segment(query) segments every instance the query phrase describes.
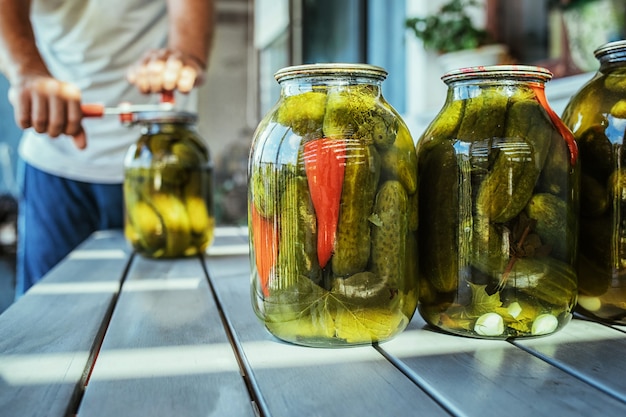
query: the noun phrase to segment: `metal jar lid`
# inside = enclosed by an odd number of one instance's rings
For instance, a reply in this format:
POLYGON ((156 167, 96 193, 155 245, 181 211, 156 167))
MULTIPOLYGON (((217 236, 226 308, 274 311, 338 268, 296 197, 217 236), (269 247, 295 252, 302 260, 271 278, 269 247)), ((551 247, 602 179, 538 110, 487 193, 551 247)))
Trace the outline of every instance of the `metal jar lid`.
POLYGON ((197 114, 183 111, 164 111, 157 110, 153 111, 146 111, 134 113, 132 123, 178 123, 193 124, 197 122, 197 114))
POLYGON ((552 79, 553 74, 547 69, 539 66, 519 65, 494 65, 492 66, 483 66, 462 68, 450 71, 443 75, 441 78, 446 84, 461 80, 476 79, 498 79, 507 80, 514 79, 532 81, 546 82, 552 79))
POLYGON ((277 71, 274 75, 277 82, 295 78, 318 76, 341 76, 364 77, 369 77, 381 80, 385 79, 388 73, 384 68, 377 66, 367 64, 355 63, 319 63, 315 64, 309 64, 285 67, 277 71))
POLYGON ((626 40, 620 40, 618 41, 610 42, 603 45, 597 48, 594 52, 595 58, 602 61, 602 60, 608 57, 613 58, 622 58, 626 57, 626 40))

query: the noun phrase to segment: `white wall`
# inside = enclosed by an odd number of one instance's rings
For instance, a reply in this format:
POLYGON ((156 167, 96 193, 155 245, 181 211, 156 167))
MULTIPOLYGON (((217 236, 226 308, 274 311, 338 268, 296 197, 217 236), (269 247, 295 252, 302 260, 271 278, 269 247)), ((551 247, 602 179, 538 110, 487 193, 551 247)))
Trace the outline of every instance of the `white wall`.
MULTIPOLYGON (((437 54, 432 51, 426 51, 423 47, 422 42, 407 32, 406 45, 406 54, 407 60, 406 65, 407 83, 407 108, 404 117, 416 141, 428 124, 435 116, 444 103, 447 87, 441 80, 443 73, 437 62, 437 54)), ((406 0, 406 17, 423 16, 436 12, 445 0, 406 0)), ((472 16, 475 22, 479 27, 484 26, 486 15, 476 8, 472 16)))

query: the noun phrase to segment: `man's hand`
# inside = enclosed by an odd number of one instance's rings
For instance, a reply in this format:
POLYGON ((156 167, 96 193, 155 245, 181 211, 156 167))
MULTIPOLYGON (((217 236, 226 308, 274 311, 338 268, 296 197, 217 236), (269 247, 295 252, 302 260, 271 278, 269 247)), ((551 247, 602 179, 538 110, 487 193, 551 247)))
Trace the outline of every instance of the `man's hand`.
POLYGON ((80 104, 81 97, 80 90, 74 85, 60 81, 47 75, 29 75, 20 77, 13 82, 9 90, 9 100, 14 108, 14 114, 17 125, 24 129, 32 127, 36 132, 48 134, 51 138, 55 138, 62 134, 72 136, 76 147, 83 150, 86 146, 86 137, 81 123, 82 115, 80 104))
POLYGON ((188 93, 196 86, 200 85, 204 80, 205 69, 200 60, 190 55, 166 49, 148 51, 137 63, 130 67, 127 73, 127 78, 129 82, 135 85, 143 93, 159 93, 165 91, 177 90, 183 93, 188 93))

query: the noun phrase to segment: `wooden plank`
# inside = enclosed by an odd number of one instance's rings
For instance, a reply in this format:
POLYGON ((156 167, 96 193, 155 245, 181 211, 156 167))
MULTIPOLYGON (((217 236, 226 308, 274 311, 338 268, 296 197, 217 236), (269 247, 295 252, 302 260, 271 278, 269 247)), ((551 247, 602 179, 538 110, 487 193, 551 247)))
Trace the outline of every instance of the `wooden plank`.
POLYGON ((50 273, 0 316, 0 409, 4 416, 64 416, 74 412, 81 394, 84 380, 93 360, 93 353, 99 344, 117 294, 130 255, 125 246, 123 236, 118 232, 98 232, 54 268, 50 273))
POLYGON ((255 414, 232 347, 228 340, 206 278, 200 258, 168 260, 153 260, 136 256, 124 284, 109 327, 79 410, 79 416, 118 416, 129 415, 164 416, 251 416, 255 414))
POLYGON ((249 261, 247 256, 234 256, 226 258, 208 258, 206 262, 211 280, 215 288, 222 307, 242 353, 247 376, 256 393, 258 405, 263 415, 282 416, 350 416, 369 415, 389 416, 400 415, 448 415, 441 407, 375 350, 371 346, 337 349, 309 348, 283 343, 269 334, 253 313, 250 301, 249 284, 249 261))
POLYGON ((207 253, 211 256, 225 256, 247 254, 249 249, 249 245, 247 237, 247 228, 241 227, 218 227, 215 231, 215 239, 208 249, 207 253))
MULTIPOLYGON (((407 330, 395 339, 379 347, 415 380, 422 385, 452 413, 459 415, 501 415, 505 413, 507 417, 520 416, 548 416, 563 415, 578 416, 601 415, 626 415, 626 405, 570 374, 505 341, 484 340, 467 338, 438 333, 427 329, 423 320, 416 314, 407 330)), ((546 336, 545 340, 558 336, 546 336)))
POLYGON ((626 355, 626 334, 618 328, 613 328, 596 322, 580 319, 575 319, 560 331, 549 337, 516 341, 515 344, 533 353, 551 363, 578 377, 588 383, 626 403, 626 355))

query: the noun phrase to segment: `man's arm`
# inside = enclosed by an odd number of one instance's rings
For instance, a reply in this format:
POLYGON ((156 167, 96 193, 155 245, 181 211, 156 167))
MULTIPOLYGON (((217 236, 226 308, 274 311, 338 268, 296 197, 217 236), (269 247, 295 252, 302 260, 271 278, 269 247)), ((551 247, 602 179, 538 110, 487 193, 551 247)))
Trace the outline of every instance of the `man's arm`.
POLYGON ((80 92, 75 86, 57 80, 52 77, 37 48, 34 34, 30 20, 30 0, 0 0, 0 69, 7 77, 10 83, 9 98, 13 105, 16 123, 23 129, 33 127, 38 133, 47 133, 52 137, 56 137, 63 133, 73 136, 76 144, 79 148, 84 148, 86 144, 84 133, 81 125, 80 92))
POLYGON ((176 89, 184 93, 191 91, 193 87, 202 84, 208 63, 209 53, 212 44, 215 22, 214 0, 167 0, 169 20, 168 37, 168 45, 166 49, 162 50, 149 51, 140 61, 129 69, 128 76, 129 81, 136 85, 141 92, 148 93, 154 93, 176 89))
POLYGON ((50 75, 46 66, 40 55, 35 42, 35 38, 29 17, 30 13, 30 0, 21 1, 17 0, 0 0, 0 8, 3 12, 0 16, 0 62, 3 62, 2 71, 12 83, 24 72, 37 73, 44 75, 50 75))

